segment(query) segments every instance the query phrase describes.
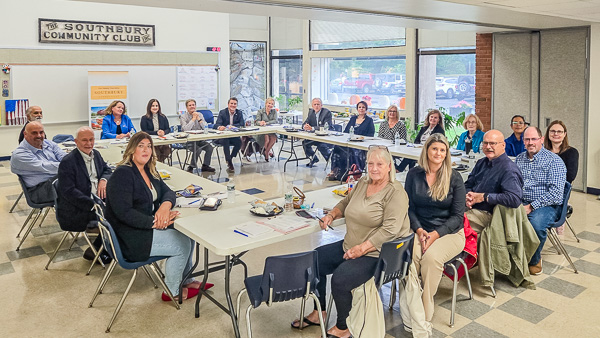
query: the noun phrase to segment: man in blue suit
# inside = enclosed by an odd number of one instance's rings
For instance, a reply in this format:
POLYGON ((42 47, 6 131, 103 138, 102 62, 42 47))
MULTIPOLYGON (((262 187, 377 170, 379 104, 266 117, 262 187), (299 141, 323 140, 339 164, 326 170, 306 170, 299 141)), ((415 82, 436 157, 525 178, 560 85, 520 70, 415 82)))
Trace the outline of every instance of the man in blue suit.
MULTIPOLYGON (((303 124, 303 129, 307 131, 313 131, 322 127, 327 123, 330 129, 333 129, 332 114, 327 108, 322 108, 322 102, 320 98, 314 98, 311 102, 312 109, 310 109, 307 118, 303 124)), ((310 162, 305 166, 311 167, 320 160, 315 156, 315 152, 312 147, 315 146, 327 160, 331 153, 333 146, 329 144, 316 141, 307 140, 303 140, 303 148, 307 157, 311 158, 310 162)))
MULTIPOLYGON (((238 100, 234 97, 231 97, 228 102, 228 107, 220 111, 215 124, 214 128, 222 131, 230 127, 244 127, 244 122, 243 115, 241 110, 237 109, 238 100)), ((231 138, 219 139, 214 142, 223 146, 224 152, 228 167, 227 171, 233 174, 234 170, 232 159, 236 157, 241 147, 241 137, 233 137, 231 138), (230 146, 234 146, 230 154, 230 146)))

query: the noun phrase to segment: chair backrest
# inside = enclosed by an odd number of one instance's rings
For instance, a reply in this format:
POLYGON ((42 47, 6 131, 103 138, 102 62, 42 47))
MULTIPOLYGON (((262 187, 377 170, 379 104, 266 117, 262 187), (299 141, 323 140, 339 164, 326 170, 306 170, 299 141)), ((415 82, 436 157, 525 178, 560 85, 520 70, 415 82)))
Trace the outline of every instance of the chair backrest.
POLYGON ((332 127, 334 131, 338 132, 342 132, 343 129, 341 124, 332 124, 332 127))
POLYGON ((98 226, 104 247, 105 251, 109 254, 109 256, 113 259, 120 265, 124 267, 122 263, 126 261, 122 255, 122 254, 116 234, 114 230, 108 221, 103 217, 98 217, 98 226))
POLYGON ((68 134, 56 134, 52 139, 53 142, 56 143, 61 143, 69 141, 74 141, 74 137, 72 135, 68 134))
POLYGON ((377 264, 374 276, 376 285, 378 289, 383 285, 395 279, 402 279, 407 274, 409 264, 411 263, 414 234, 410 234, 409 236, 397 239, 383 244, 377 264))
POLYGON ((27 203, 29 207, 36 209, 40 209, 46 207, 52 207, 54 204, 54 202, 45 203, 41 204, 36 203, 31 200, 31 196, 29 195, 29 191, 25 183, 20 175, 17 175, 20 184, 27 203))
POLYGON ((269 305, 274 302, 281 302, 307 296, 309 293, 314 292, 318 281, 317 252, 314 250, 306 252, 286 255, 267 257, 265 261, 265 265, 260 289, 263 296, 257 299, 258 304, 252 304, 257 308, 261 302, 265 302, 269 305))
POLYGON ((202 113, 203 116, 205 121, 209 124, 214 124, 214 116, 212 111, 210 110, 198 110, 198 112, 202 113))
POLYGON ((572 187, 570 183, 569 182, 565 182, 565 186, 563 196, 563 200, 558 219, 552 225, 552 227, 558 227, 565 223, 565 222, 567 216, 568 208, 568 200, 569 200, 572 187))

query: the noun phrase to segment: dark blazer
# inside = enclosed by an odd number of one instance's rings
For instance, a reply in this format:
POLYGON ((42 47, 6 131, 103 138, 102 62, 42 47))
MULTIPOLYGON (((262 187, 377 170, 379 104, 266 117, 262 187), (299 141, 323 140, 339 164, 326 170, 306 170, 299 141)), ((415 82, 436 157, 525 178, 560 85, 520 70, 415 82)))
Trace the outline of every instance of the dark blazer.
MULTIPOLYGON (((141 117, 140 126, 141 130, 151 135, 157 135, 157 131, 154 131, 154 127, 153 123, 152 118, 149 118, 145 115, 141 117)), ((164 131, 165 135, 170 133, 170 128, 168 120, 166 116, 162 114, 159 114, 158 117, 159 129, 164 131)))
POLYGON ((350 117, 350 119, 343 133, 349 133, 350 127, 354 127, 354 131, 355 135, 360 135, 364 136, 373 137, 375 133, 375 129, 373 120, 370 116, 365 116, 365 120, 359 125, 361 126, 356 127, 357 116, 350 117))
MULTIPOLYGON (((88 223, 97 219, 93 209, 94 203, 91 197, 91 193, 92 185, 81 153, 76 149, 65 156, 60 163, 58 170, 58 184, 56 214, 57 219, 61 228, 66 231, 85 231, 88 223)), ((94 163, 99 180, 103 178, 107 180, 111 177, 112 171, 102 157, 98 151, 93 149, 94 163)))
MULTIPOLYGON (((420 141, 421 137, 425 131, 430 127, 427 126, 423 126, 420 130, 416 137, 414 141, 415 144, 420 144, 420 141)), ((437 124, 434 128, 432 132, 432 134, 439 133, 445 136, 445 132, 443 128, 440 124, 437 124)))
POLYGON ((152 194, 136 166, 119 165, 108 182, 105 216, 114 229, 124 256, 127 260, 135 262, 148 260, 152 246, 154 211, 158 209, 163 202, 169 201, 175 206, 176 194, 160 179, 154 178, 146 167, 146 172, 157 193, 157 201, 153 203, 152 194))
MULTIPOLYGON (((230 109, 226 108, 218 112, 220 113, 219 114, 216 123, 215 123, 213 128, 216 129, 221 126, 226 126, 230 125, 230 115, 229 110, 230 109)), ((244 125, 244 120, 243 115, 241 110, 237 109, 236 110, 233 119, 233 125, 237 127, 243 127, 244 125)))
POLYGON ((327 122, 329 126, 329 130, 333 130, 332 115, 331 111, 326 108, 322 108, 319 117, 319 121, 317 121, 316 112, 311 108, 306 119, 303 124, 308 124, 312 127, 317 129, 325 125, 327 122))

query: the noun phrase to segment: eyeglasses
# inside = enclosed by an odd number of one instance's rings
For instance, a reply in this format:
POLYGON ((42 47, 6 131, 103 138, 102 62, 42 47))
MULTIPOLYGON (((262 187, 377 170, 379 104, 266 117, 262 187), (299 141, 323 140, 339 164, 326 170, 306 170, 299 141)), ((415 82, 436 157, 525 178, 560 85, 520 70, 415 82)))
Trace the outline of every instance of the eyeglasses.
POLYGON ((369 151, 373 149, 384 149, 389 152, 389 150, 387 146, 383 145, 370 145, 368 148, 369 151))
POLYGON ((501 142, 489 142, 483 141, 482 144, 484 147, 490 145, 488 146, 494 147, 500 143, 501 142))
POLYGON ((537 137, 539 138, 523 138, 524 142, 536 142, 542 138, 537 137))
POLYGON ((510 123, 513 125, 518 125, 520 126, 525 125, 528 123, 521 121, 517 121, 510 123))
POLYGON ((466 124, 475 124, 478 122, 476 121, 467 121, 466 124))
POLYGON ((565 132, 562 130, 550 130, 549 133, 552 134, 562 135, 565 132))
POLYGON ((395 110, 390 110, 387 112, 396 112, 396 113, 399 111, 395 110))

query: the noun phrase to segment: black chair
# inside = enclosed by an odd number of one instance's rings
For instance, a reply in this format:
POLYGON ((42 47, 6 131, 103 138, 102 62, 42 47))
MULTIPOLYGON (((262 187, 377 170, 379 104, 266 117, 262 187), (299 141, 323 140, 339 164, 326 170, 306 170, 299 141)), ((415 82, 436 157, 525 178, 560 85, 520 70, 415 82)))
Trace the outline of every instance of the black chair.
MULTIPOLYGON (((565 221, 566 223, 566 224, 574 236, 577 242, 578 242, 579 244, 580 240, 574 230, 569 221, 569 219, 572 215, 574 211, 573 207, 569 204, 568 203, 568 207, 565 221)), ((12 208, 11 211, 12 213, 12 208)))
MULTIPOLYGON (((455 315, 457 292, 458 283, 460 278, 457 278, 458 274, 458 270, 461 265, 464 269, 465 273, 464 276, 466 277, 469 294, 469 300, 473 299, 472 287, 471 286, 468 268, 465 262, 465 259, 468 254, 462 250, 459 254, 444 264, 444 269, 447 274, 452 275, 448 277, 451 278, 453 282, 453 290, 451 308, 450 327, 454 327, 455 315)), ((492 290, 495 298, 495 292, 492 286, 492 290)))
POLYGON ((142 262, 129 262, 124 258, 116 235, 112 227, 109 223, 103 216, 102 206, 95 205, 95 207, 99 220, 98 224, 103 242, 103 247, 105 248, 112 260, 94 294, 89 306, 92 307, 96 298, 103 290, 114 269, 117 264, 127 270, 133 270, 133 274, 131 279, 113 314, 111 319, 105 332, 109 332, 136 278, 138 269, 142 268, 148 277, 153 281, 155 288, 157 287, 155 280, 158 280, 164 291, 171 299, 176 308, 179 310, 180 306, 173 298, 172 294, 162 279, 163 274, 155 262, 168 258, 164 256, 157 256, 151 257, 147 260, 142 262), (157 279, 152 278, 149 272, 149 267, 157 279))
MULTIPOLYGON (((301 313, 299 318, 304 318, 305 301, 310 297, 316 302, 318 309, 320 315, 321 311, 319 303, 316 293, 316 287, 318 281, 317 251, 313 250, 308 252, 278 256, 266 257, 263 275, 249 277, 244 280, 245 288, 240 291, 237 297, 236 313, 239 317, 241 296, 247 292, 250 303, 246 311, 246 320, 248 337, 252 337, 250 318, 250 313, 253 308, 257 308, 264 302, 269 306, 277 302, 282 302, 302 298, 301 313)), ((321 320, 320 324, 322 337, 326 337, 326 332, 325 323, 321 320)))
MULTIPOLYGON (((391 282, 389 309, 392 310, 396 297, 396 280, 402 280, 408 275, 408 268, 412 260, 412 252, 414 237, 414 233, 408 236, 390 241, 383 244, 380 253, 374 274, 375 284, 378 290, 385 284, 391 282)), ((334 297, 330 296, 327 308, 327 318, 325 323, 329 323, 329 320, 334 297)))
POLYGON ((572 188, 570 183, 566 181, 563 196, 563 201, 560 213, 558 218, 555 222, 551 224, 547 232, 548 238, 552 243, 557 250, 559 254, 562 253, 567 260, 569 262, 575 273, 579 273, 577 269, 573 263, 568 253, 560 240, 557 233, 555 229, 559 227, 565 223, 567 219, 568 206, 568 202, 572 188))
MULTIPOLYGON (((343 129, 341 124, 332 124, 332 127, 335 132, 342 132, 343 129)), ((329 158, 328 158, 325 166, 324 171, 326 171, 328 166, 329 166, 331 162, 331 157, 333 156, 329 156, 329 158)), ((316 156, 316 153, 315 154, 316 156)))
POLYGON ((50 209, 54 206, 54 202, 40 203, 36 203, 31 200, 28 189, 25 184, 22 178, 18 174, 18 179, 23 191, 27 203, 32 209, 16 237, 19 238, 23 230, 27 227, 27 229, 18 246, 15 251, 19 251, 21 246, 44 211, 45 208, 45 212, 43 215, 38 225, 41 226, 47 215, 50 209))
POLYGON ((24 193, 23 191, 22 191, 13 204, 10 210, 9 209, 9 213, 12 213, 22 197, 23 197, 24 193))
MULTIPOLYGON (((60 241, 58 245, 49 259, 45 267, 47 271, 49 266, 57 254, 62 245, 68 236, 71 235, 73 238, 68 250, 70 250, 80 234, 82 234, 85 240, 93 252, 96 257, 98 254, 98 252, 92 244, 86 231, 79 232, 75 231, 66 230, 65 231, 59 221, 59 225, 65 232, 60 241)), ((52 184, 55 191, 54 209, 56 214, 58 207, 58 179, 55 179, 52 184)), ((85 275, 89 275, 92 269, 95 264, 95 261, 93 261, 85 275)), ((97 222, 89 222, 95 224, 88 224, 88 229, 96 226, 97 222)), ((104 264, 101 259, 100 262, 103 268, 106 266, 104 264)))

